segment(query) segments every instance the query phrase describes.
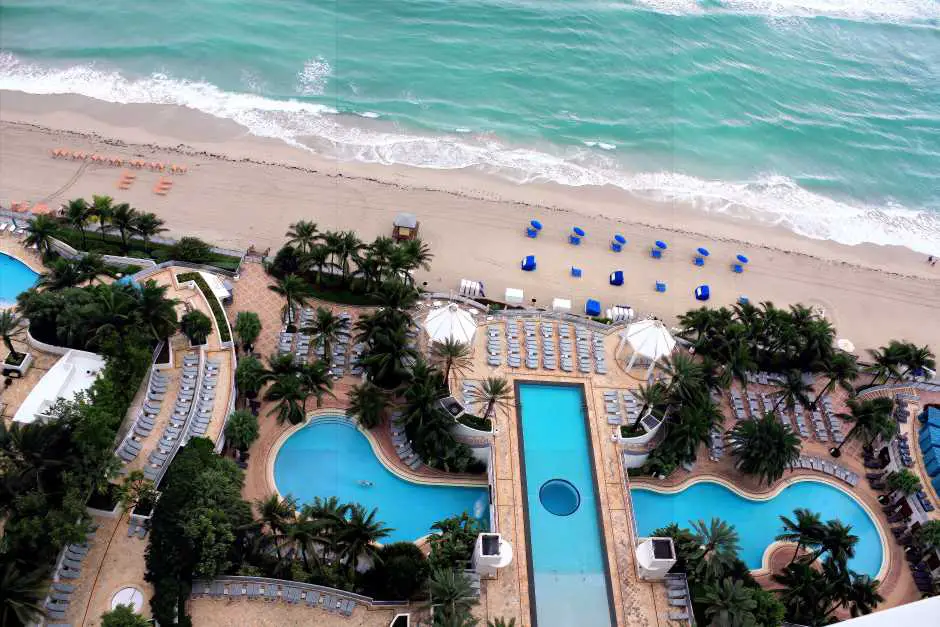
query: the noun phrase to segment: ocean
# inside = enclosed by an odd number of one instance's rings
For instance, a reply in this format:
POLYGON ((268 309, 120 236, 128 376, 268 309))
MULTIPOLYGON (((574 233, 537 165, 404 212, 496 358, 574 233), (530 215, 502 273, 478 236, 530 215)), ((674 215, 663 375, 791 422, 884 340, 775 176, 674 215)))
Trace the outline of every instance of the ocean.
POLYGON ((612 185, 645 198, 689 203, 698 209, 781 226, 810 237, 847 243, 899 244, 924 253, 940 254, 940 0, 345 0, 178 0, 169 3, 116 0, 0 0, 0 88, 41 94, 74 93, 118 103, 145 102, 182 105, 237 122, 254 133, 342 159, 440 169, 477 168, 521 183, 551 181, 571 186, 612 185))

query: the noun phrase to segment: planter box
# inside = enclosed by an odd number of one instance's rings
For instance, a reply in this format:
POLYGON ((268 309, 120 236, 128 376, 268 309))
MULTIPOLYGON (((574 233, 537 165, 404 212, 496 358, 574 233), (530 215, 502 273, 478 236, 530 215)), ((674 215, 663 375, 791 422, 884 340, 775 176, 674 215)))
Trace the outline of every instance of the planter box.
POLYGON ((21 378, 28 372, 33 362, 33 358, 31 354, 26 352, 21 363, 17 365, 10 364, 4 361, 2 365, 2 373, 3 377, 21 378))

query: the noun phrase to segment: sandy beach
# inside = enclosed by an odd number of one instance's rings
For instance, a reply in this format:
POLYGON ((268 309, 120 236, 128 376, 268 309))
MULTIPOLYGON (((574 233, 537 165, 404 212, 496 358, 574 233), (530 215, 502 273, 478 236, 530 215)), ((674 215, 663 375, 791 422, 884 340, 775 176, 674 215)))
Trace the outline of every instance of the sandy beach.
POLYGON ((940 342, 937 312, 940 307, 940 268, 927 265, 923 256, 901 247, 849 246, 806 238, 770 225, 708 214, 686 206, 641 201, 618 190, 533 183, 518 185, 479 171, 445 171, 340 162, 270 139, 250 136, 239 125, 180 107, 157 105, 115 105, 78 96, 39 96, 0 91, 0 204, 7 206, 14 201, 57 205, 76 197, 103 193, 164 218, 171 236, 196 235, 223 247, 277 249, 289 224, 300 219, 314 220, 322 230, 354 229, 365 241, 390 232, 392 217, 401 210, 415 213, 420 221, 420 234, 435 254, 432 270, 417 277, 435 292, 455 289, 462 277, 484 282, 488 295, 499 298, 507 286, 525 289, 525 300, 546 307, 553 297, 571 298, 579 309, 587 298, 598 298, 605 307, 621 303, 672 321, 676 315, 697 305, 692 290, 703 283, 712 287, 711 306, 733 303, 740 296, 782 305, 798 302, 821 306, 840 333, 863 350, 899 338, 936 345, 940 342), (164 197, 152 193, 160 174, 143 169, 129 190, 116 188, 122 168, 51 158, 53 148, 185 165, 189 172, 173 177, 172 191, 164 197), (537 241, 523 237, 523 224, 537 217, 546 227, 537 241), (579 248, 567 244, 566 235, 574 224, 587 230, 587 238, 579 248), (649 258, 649 247, 655 239, 665 239, 670 247, 661 261, 649 258), (698 246, 710 248, 711 256, 703 269, 691 265, 692 255, 698 246), (729 265, 738 252, 752 259, 744 274, 732 274, 729 265), (630 242, 621 254, 611 252, 608 245, 613 233, 623 233, 630 242), (519 271, 518 262, 527 253, 537 256, 538 268, 533 274, 519 271), (608 273, 624 269, 627 283, 619 288, 608 285, 608 273), (568 276, 571 265, 584 269, 581 280, 568 276), (653 291, 656 280, 668 283, 666 294, 653 291))

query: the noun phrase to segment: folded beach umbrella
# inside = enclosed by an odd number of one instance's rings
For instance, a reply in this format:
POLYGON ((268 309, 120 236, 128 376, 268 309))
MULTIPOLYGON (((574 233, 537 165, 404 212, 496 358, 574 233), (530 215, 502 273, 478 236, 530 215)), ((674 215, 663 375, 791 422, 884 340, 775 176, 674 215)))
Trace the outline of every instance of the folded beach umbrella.
POLYGON ((573 229, 573 233, 577 236, 580 237, 584 237, 585 235, 585 231, 579 227, 575 226, 573 229))
POLYGON ((623 285, 624 281, 624 275, 622 270, 616 270, 610 274, 609 281, 611 285, 618 286, 623 285))
POLYGON ((703 257, 707 257, 711 254, 710 253, 707 248, 702 247, 698 247, 697 252, 703 257))
POLYGON ((750 261, 747 257, 742 254, 737 254, 736 259, 742 264, 746 264, 750 261))
POLYGON ((665 250, 669 247, 667 245, 664 241, 660 240, 656 240, 655 243, 656 248, 660 249, 661 250, 665 250))
POLYGON ((710 287, 707 285, 699 285, 695 290, 695 298, 700 301, 705 301, 709 300, 710 296, 710 287))
POLYGON ((534 255, 529 255, 524 258, 521 263, 521 269, 524 271, 534 271, 536 268, 536 260, 534 255))
POLYGON ((542 229, 542 225, 540 221, 536 220, 531 220, 528 227, 526 229, 526 235, 531 238, 536 238, 542 229))

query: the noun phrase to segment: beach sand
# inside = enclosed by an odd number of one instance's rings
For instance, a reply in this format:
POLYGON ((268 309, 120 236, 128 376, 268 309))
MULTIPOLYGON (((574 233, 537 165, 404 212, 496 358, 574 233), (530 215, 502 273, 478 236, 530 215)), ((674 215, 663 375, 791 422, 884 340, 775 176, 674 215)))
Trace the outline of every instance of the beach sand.
POLYGON ((489 296, 500 299, 506 287, 524 288, 526 303, 547 308, 553 297, 570 298, 579 310, 587 298, 598 298, 605 307, 622 303, 673 322, 676 315, 699 305, 692 292, 700 283, 711 286, 711 306, 731 304, 744 294, 753 302, 770 301, 779 306, 799 302, 823 307, 841 336, 851 339, 861 351, 895 338, 940 345, 940 267, 930 267, 923 256, 901 247, 851 246, 807 238, 755 220, 710 214, 676 203, 655 203, 610 188, 575 188, 539 183, 516 184, 476 170, 445 171, 336 161, 272 139, 250 136, 236 123, 170 105, 117 105, 71 95, 39 96, 0 91, 0 205, 14 201, 43 202, 53 207, 75 197, 104 194, 165 219, 170 236, 196 235, 223 247, 278 249, 290 222, 312 219, 323 230, 353 229, 366 241, 390 232, 392 217, 402 210, 418 215, 421 235, 435 253, 431 272, 419 272, 416 279, 432 291, 455 290, 461 278, 483 281, 489 296), (126 191, 117 189, 121 168, 51 158, 51 150, 59 147, 110 156, 186 165, 188 173, 171 177, 174 186, 166 197, 152 193, 160 174, 138 169, 136 182, 126 191), (565 238, 574 224, 583 227, 588 235, 580 247, 568 246, 565 238), (523 226, 535 217, 546 226, 537 241, 524 237, 523 226), (732 274, 729 264, 738 252, 752 260, 743 275, 732 274), (691 265, 692 256, 698 246, 706 246, 712 253, 703 269, 691 265), (651 260, 648 249, 657 238, 670 244, 662 260, 651 260), (611 253, 608 243, 615 232, 630 240, 623 253, 611 253), (519 260, 529 253, 537 256, 537 272, 520 272, 519 260), (611 287, 606 278, 613 269, 625 270, 625 286, 611 287), (581 280, 568 276, 571 265, 584 269, 581 280), (656 280, 668 283, 665 294, 653 291, 656 280))

